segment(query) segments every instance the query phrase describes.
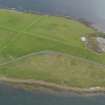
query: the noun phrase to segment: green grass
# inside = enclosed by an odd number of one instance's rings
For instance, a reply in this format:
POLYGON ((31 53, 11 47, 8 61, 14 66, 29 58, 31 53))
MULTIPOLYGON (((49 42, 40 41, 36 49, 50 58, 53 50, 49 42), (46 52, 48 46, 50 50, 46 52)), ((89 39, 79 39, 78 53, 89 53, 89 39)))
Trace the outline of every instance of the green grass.
POLYGON ((0 73, 1 77, 4 76, 11 78, 28 79, 41 80, 45 81, 62 85, 75 87, 86 88, 93 86, 93 87, 100 86, 105 86, 105 68, 98 64, 91 63, 85 60, 78 58, 70 56, 68 56, 64 54, 59 54, 53 53, 55 54, 36 55, 30 56, 23 59, 24 60, 17 61, 13 63, 5 65, 0 67, 0 73))
POLYGON ((49 50, 49 51, 62 52, 62 53, 75 56, 74 58, 70 57, 66 57, 66 55, 62 56, 60 60, 59 56, 55 61, 51 55, 51 57, 41 56, 35 56, 31 59, 28 58, 24 60, 24 59, 11 64, 7 64, 0 66, 0 75, 2 76, 22 78, 28 79, 43 80, 50 82, 72 86, 86 87, 93 86, 105 86, 104 80, 105 70, 103 67, 99 67, 97 63, 104 64, 105 64, 105 54, 100 55, 90 50, 88 50, 80 40, 81 36, 84 36, 94 32, 94 30, 84 25, 79 22, 74 20, 70 20, 63 17, 59 17, 44 15, 40 15, 28 13, 23 13, 14 11, 4 10, 1 9, 0 12, 0 65, 18 58, 19 57, 32 53, 49 50), (83 59, 78 59, 78 58, 82 58, 83 59), (90 62, 94 62, 94 64, 92 63, 90 62))

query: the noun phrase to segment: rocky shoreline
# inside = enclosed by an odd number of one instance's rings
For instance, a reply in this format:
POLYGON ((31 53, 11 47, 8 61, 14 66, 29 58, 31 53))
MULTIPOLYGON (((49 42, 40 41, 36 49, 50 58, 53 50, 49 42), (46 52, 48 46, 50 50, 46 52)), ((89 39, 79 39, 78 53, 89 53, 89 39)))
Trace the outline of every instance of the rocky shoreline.
POLYGON ((7 84, 11 84, 9 85, 15 86, 20 88, 24 88, 22 89, 27 88, 28 90, 28 87, 31 87, 32 89, 33 90, 37 88, 44 88, 52 91, 59 92, 72 92, 77 94, 80 95, 92 96, 96 95, 105 94, 105 87, 97 87, 83 88, 75 87, 65 86, 53 83, 45 82, 46 81, 35 80, 31 80, 23 79, 25 80, 21 79, 8 78, 2 77, 4 78, 0 78, 0 83, 7 84))

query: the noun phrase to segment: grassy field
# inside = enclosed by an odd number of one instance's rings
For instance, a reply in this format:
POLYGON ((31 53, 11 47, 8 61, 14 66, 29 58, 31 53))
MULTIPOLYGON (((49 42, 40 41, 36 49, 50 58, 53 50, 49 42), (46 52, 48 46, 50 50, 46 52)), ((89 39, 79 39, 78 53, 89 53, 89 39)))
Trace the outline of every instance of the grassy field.
POLYGON ((48 53, 48 52, 45 54, 40 54, 32 55, 28 56, 23 59, 15 61, 11 63, 4 65, 0 67, 0 75, 1 77, 6 76, 7 78, 11 78, 27 79, 42 80, 48 82, 59 84, 65 86, 77 87, 82 88, 87 88, 93 86, 91 87, 103 86, 101 87, 105 86, 105 65, 103 68, 102 65, 97 64, 97 65, 94 63, 75 57, 64 54, 58 54, 55 52, 51 54, 48 53))
POLYGON ((90 50, 88 50, 80 40, 81 36, 84 36, 94 32, 94 30, 88 27, 87 27, 79 22, 74 20, 70 20, 63 17, 57 17, 45 15, 41 15, 28 13, 23 13, 14 11, 4 10, 1 9, 0 12, 0 76, 2 77, 4 76, 12 78, 12 77, 17 78, 27 79, 42 80, 59 84, 72 86, 77 87, 101 86, 105 86, 105 70, 103 65, 100 64, 105 64, 105 54, 100 55, 90 50), (60 52, 63 54, 45 55, 35 55, 28 57, 24 58, 27 54, 36 53, 40 51, 49 51, 60 52), (23 59, 17 60, 17 59, 21 57, 23 57, 23 59), (10 62, 12 63, 7 63, 10 62))

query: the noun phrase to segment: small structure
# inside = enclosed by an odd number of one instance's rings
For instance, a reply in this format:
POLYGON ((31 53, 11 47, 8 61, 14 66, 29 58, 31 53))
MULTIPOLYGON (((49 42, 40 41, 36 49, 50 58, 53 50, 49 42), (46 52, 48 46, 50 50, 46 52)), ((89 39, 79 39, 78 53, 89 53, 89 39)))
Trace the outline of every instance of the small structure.
POLYGON ((81 37, 81 41, 84 42, 88 41, 87 40, 86 37, 81 37))

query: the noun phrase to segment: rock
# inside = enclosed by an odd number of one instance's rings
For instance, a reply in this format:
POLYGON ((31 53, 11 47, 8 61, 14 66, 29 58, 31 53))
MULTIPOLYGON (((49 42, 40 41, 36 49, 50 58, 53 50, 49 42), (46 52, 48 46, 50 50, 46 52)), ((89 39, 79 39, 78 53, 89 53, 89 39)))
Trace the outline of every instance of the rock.
POLYGON ((86 37, 81 37, 81 41, 84 42, 86 42, 86 40, 87 42, 86 37))
POLYGON ((96 40, 100 49, 103 51, 101 52, 105 52, 105 38, 101 37, 97 37, 96 40))

